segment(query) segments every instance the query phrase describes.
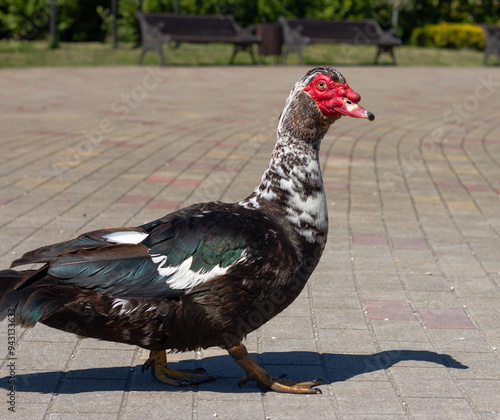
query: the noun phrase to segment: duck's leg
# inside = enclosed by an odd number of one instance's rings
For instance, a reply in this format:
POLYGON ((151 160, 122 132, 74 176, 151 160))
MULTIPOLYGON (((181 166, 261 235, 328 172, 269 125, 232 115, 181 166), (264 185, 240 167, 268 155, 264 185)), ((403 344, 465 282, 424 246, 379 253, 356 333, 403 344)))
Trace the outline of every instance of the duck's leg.
POLYGON ((154 378, 163 383, 175 386, 186 386, 214 380, 218 377, 199 374, 205 371, 201 368, 197 369, 175 370, 167 367, 166 354, 165 350, 159 351, 151 351, 149 357, 142 367, 142 372, 149 369, 151 366, 152 370, 151 372, 154 378))
POLYGON ((241 386, 250 381, 255 381, 261 390, 266 390, 270 389, 277 392, 299 394, 312 394, 321 393, 321 390, 312 387, 326 383, 321 379, 317 379, 312 381, 300 382, 273 377, 262 367, 250 357, 245 346, 241 344, 228 350, 230 356, 241 366, 247 375, 239 381, 238 385, 241 386))

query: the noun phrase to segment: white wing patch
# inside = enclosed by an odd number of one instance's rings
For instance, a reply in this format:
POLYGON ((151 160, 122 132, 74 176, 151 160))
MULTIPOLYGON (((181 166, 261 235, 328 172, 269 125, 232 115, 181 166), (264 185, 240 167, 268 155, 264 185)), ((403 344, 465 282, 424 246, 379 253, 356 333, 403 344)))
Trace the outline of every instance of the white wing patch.
MULTIPOLYGON (((217 265, 207 272, 191 270, 191 265, 194 257, 191 257, 186 260, 179 266, 166 266, 167 256, 159 254, 152 254, 151 258, 154 263, 158 265, 157 272, 158 270, 159 275, 168 277, 166 280, 166 284, 173 289, 190 291, 197 285, 205 282, 215 277, 225 274, 232 265, 224 267, 217 265)), ((242 253, 241 257, 236 261, 238 262, 242 261, 246 253, 242 253)))
POLYGON ((137 244, 143 241, 149 234, 141 232, 133 231, 119 231, 113 232, 103 236, 105 240, 111 243, 118 244, 137 244))

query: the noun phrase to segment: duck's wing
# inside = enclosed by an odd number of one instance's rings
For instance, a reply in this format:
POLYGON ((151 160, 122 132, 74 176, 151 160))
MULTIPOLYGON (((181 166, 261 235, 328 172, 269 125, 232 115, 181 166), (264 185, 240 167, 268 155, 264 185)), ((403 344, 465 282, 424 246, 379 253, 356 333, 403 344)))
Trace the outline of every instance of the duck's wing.
POLYGON ((40 263, 48 263, 63 253, 68 252, 98 247, 107 246, 114 243, 140 243, 148 234, 141 228, 134 228, 120 227, 114 228, 102 229, 86 233, 81 235, 76 238, 66 241, 41 247, 26 253, 21 257, 12 262, 11 268, 27 264, 40 263))
POLYGON ((183 294, 183 290, 176 290, 168 286, 167 278, 159 273, 158 268, 148 250, 144 245, 137 244, 117 244, 86 249, 81 249, 63 253, 50 262, 47 271, 48 276, 59 284, 73 285, 79 288, 92 290, 100 294, 121 298, 136 298, 175 297, 183 294))
MULTIPOLYGON (((149 233, 128 230, 108 232, 102 237, 104 241, 97 240, 89 243, 99 245, 74 249, 76 242, 70 242, 70 249, 57 255, 48 262, 46 273, 54 282, 92 290, 101 294, 118 298, 177 298, 188 292, 196 286, 216 277, 222 276, 239 264, 254 266, 253 262, 267 253, 274 255, 279 247, 276 232, 242 216, 227 212, 211 212, 206 214, 196 213, 174 219, 167 223, 158 224, 149 233), (135 243, 141 234, 142 241, 135 243)), ((45 261, 63 246, 45 247, 46 250, 27 260, 31 262, 45 261)), ((85 241, 94 240, 95 234, 80 237, 79 241, 85 241)), ((33 280, 26 280, 30 285, 33 280)))

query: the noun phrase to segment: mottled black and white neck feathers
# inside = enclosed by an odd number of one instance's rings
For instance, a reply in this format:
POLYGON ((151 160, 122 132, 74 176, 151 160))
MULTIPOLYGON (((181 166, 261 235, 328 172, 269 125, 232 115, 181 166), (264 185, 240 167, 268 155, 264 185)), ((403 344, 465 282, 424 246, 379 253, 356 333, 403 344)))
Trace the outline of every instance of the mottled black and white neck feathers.
POLYGON ((259 185, 251 196, 239 203, 243 206, 266 210, 269 206, 269 202, 277 202, 283 211, 285 219, 304 240, 324 247, 326 240, 328 228, 327 206, 319 159, 319 150, 321 142, 329 128, 340 116, 323 116, 315 102, 303 89, 319 74, 326 74, 338 83, 345 83, 343 76, 334 69, 320 67, 310 71, 296 83, 291 91, 279 120, 277 132, 277 142, 268 168, 265 172, 259 185))

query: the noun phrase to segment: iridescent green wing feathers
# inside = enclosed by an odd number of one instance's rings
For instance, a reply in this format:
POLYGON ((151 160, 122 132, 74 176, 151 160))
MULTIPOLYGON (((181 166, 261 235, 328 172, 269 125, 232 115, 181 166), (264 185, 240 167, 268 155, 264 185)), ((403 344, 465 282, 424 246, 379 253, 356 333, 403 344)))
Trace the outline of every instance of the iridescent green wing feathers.
POLYGON ((192 258, 190 269, 194 272, 210 272, 216 265, 224 268, 234 264, 243 254, 244 249, 250 248, 252 256, 258 251, 250 238, 255 233, 243 228, 237 215, 217 212, 180 218, 170 224, 162 225, 153 230, 143 243, 150 248, 150 254, 167 255, 166 266, 178 266, 190 258, 192 258))
POLYGON ((24 256, 19 260, 23 263, 48 261, 47 274, 59 284, 66 284, 92 290, 105 295, 121 298, 175 298, 181 296, 197 285, 227 273, 233 266, 244 264, 250 267, 251 263, 264 254, 273 252, 262 225, 255 220, 230 211, 210 211, 197 208, 189 208, 147 225, 123 231, 117 229, 92 232, 72 241, 47 247, 32 257, 24 256), (142 240, 138 243, 111 243, 136 237, 142 240), (70 244, 69 251, 53 256, 54 252, 63 248, 65 244, 70 244), (83 246, 77 248, 78 243, 83 246))

